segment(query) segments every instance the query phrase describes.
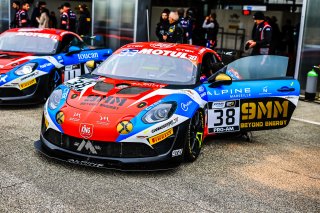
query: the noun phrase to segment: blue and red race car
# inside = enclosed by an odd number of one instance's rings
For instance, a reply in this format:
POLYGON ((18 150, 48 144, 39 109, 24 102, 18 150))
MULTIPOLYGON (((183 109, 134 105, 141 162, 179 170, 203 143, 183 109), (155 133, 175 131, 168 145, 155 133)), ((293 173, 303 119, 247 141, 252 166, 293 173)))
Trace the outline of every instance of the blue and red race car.
POLYGON ((239 59, 223 67, 219 57, 213 50, 202 47, 189 45, 152 42, 150 43, 135 43, 126 45, 119 49, 90 74, 70 80, 57 87, 46 102, 43 115, 40 141, 35 142, 35 148, 50 157, 81 165, 128 170, 143 169, 162 169, 177 166, 184 160, 193 162, 198 156, 206 136, 222 133, 243 133, 251 131, 275 129, 287 126, 298 101, 300 86, 297 80, 285 76, 288 58, 280 56, 254 56, 239 59))
POLYGON ((67 31, 52 29, 22 28, 24 29, 13 29, 3 32, 0 36, 0 105, 13 104, 24 104, 37 103, 43 101, 48 97, 55 87, 65 81, 89 72, 84 65, 88 60, 94 60, 98 62, 104 61, 113 52, 109 49, 90 49, 77 34, 67 31))

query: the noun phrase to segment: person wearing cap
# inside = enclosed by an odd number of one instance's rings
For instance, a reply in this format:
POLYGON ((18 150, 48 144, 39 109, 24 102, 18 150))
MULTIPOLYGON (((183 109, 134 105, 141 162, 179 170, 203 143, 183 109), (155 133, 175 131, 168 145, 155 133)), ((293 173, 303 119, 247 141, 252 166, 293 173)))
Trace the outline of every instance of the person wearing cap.
POLYGON ((156 35, 158 38, 159 42, 163 42, 164 41, 163 36, 164 34, 165 36, 168 32, 169 26, 169 22, 168 18, 170 11, 168 8, 165 8, 162 12, 161 14, 159 23, 157 23, 156 30, 156 35))
POLYGON ((61 29, 68 30, 74 32, 76 32, 76 15, 70 8, 70 3, 67 2, 63 4, 63 12, 61 16, 61 20, 60 27, 61 29))
POLYGON ((252 35, 252 39, 247 41, 246 44, 246 49, 248 49, 252 48, 251 56, 252 55, 268 55, 271 53, 270 50, 272 39, 272 29, 268 22, 265 21, 265 17, 263 13, 259 11, 253 15, 253 17, 255 24, 252 35))
POLYGON ((79 7, 80 12, 80 16, 78 22, 78 28, 77 32, 80 36, 84 37, 85 36, 90 36, 91 26, 91 16, 89 11, 86 5, 84 4, 80 4, 79 7))

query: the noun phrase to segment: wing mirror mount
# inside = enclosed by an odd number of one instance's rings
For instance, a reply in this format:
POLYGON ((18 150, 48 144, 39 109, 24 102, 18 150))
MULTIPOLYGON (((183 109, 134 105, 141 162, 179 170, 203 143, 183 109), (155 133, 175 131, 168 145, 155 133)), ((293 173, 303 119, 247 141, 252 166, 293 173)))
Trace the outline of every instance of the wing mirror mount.
POLYGON ((68 51, 66 55, 70 55, 74 54, 79 53, 82 51, 80 47, 74 46, 70 46, 68 49, 68 51))
POLYGON ((232 78, 228 75, 224 73, 219 73, 215 74, 209 77, 208 82, 212 84, 209 85, 210 88, 214 88, 224 85, 230 85, 232 82, 232 78))

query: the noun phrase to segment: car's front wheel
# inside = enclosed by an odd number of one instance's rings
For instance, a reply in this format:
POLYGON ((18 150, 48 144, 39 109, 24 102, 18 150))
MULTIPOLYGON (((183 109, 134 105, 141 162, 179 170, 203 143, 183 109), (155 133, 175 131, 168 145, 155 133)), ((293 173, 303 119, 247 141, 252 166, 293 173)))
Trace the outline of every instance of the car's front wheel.
POLYGON ((187 132, 185 140, 184 157, 186 161, 191 162, 196 160, 200 153, 202 145, 204 132, 204 115, 203 111, 199 110, 193 115, 193 116, 190 120, 190 121, 187 128, 187 132))

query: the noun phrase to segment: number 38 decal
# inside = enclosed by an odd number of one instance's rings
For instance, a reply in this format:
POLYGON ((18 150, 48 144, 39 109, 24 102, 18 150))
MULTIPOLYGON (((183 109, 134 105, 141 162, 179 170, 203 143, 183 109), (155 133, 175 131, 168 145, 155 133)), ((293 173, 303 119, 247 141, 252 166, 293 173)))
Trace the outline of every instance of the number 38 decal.
POLYGON ((240 113, 239 100, 235 100, 233 101, 229 101, 211 102, 209 103, 208 120, 208 127, 209 133, 214 133, 231 132, 238 131, 240 130, 239 125, 239 119, 240 113))

